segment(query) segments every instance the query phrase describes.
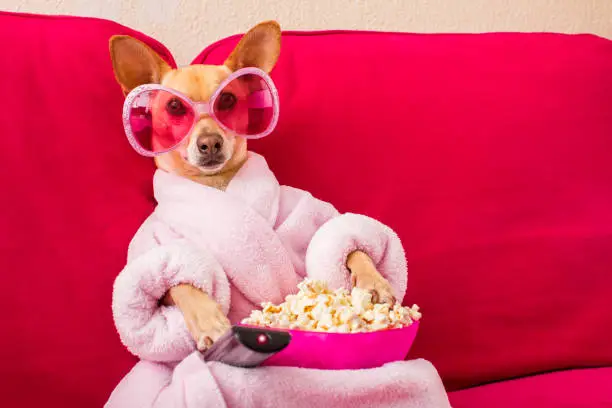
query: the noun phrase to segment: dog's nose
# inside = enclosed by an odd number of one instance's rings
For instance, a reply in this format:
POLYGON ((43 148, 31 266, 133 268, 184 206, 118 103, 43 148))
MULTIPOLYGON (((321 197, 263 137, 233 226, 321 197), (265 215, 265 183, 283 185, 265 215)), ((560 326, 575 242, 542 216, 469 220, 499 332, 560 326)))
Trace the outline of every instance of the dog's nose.
POLYGON ((213 156, 219 153, 223 146, 223 138, 218 134, 207 134, 199 137, 197 141, 199 151, 203 154, 213 156))

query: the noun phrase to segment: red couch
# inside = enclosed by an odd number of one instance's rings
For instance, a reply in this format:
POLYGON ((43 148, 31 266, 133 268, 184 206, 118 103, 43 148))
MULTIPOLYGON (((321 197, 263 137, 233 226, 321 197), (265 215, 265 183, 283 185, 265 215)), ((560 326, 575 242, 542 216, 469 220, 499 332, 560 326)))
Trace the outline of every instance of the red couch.
MULTIPOLYGON (((281 119, 275 134, 251 146, 266 156, 281 182, 307 189, 343 210, 369 214, 394 227, 406 245, 409 268, 409 289, 406 302, 420 304, 425 315, 410 357, 426 357, 439 368, 454 407, 612 407, 612 210, 612 42, 589 35, 523 34, 437 35, 347 32, 291 33, 284 35, 282 57, 273 73, 281 98, 281 119)), ((104 20, 0 13, 2 55, 0 134, 4 143, 0 153, 0 246, 3 298, 7 307, 1 341, 1 405, 8 407, 101 407, 114 386, 136 361, 118 342, 109 305, 113 279, 124 264, 128 240, 154 206, 151 190, 152 162, 131 151, 121 127, 122 93, 114 81, 106 45, 110 35, 124 33, 141 37, 173 64, 171 55, 162 45, 135 31, 104 20)), ((238 38, 231 37, 206 48, 194 63, 221 63, 238 38)))

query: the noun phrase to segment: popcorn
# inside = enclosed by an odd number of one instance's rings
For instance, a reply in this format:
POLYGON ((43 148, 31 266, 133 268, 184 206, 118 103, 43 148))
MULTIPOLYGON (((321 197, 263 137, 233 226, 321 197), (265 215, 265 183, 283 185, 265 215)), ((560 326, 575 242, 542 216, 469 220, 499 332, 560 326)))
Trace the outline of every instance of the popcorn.
POLYGON ((372 295, 366 291, 354 288, 351 294, 351 303, 356 312, 360 314, 368 310, 368 309, 372 304, 372 295))
POLYGON ((408 326, 419 320, 422 316, 417 305, 410 307, 404 307, 397 303, 393 305, 372 303, 372 295, 366 291, 355 287, 350 292, 342 288, 331 291, 325 281, 306 279, 298 284, 299 293, 292 295, 288 295, 283 303, 277 306, 267 301, 261 304, 262 310, 253 310, 248 318, 242 319, 244 324, 276 328, 338 333, 348 333, 367 332, 397 328, 408 326))

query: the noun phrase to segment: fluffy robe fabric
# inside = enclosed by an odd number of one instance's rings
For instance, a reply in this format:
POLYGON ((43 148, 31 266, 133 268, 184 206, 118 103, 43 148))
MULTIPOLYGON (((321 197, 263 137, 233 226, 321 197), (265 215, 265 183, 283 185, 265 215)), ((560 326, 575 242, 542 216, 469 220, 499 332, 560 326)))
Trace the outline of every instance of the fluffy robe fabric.
POLYGON ((350 277, 345 265, 348 254, 358 249, 368 253, 383 276, 389 280, 398 299, 404 298, 407 285, 407 269, 404 251, 396 234, 388 227, 371 218, 353 214, 339 214, 332 205, 316 199, 307 192, 279 185, 262 156, 249 152, 249 159, 232 180, 225 192, 198 184, 184 178, 158 170, 154 177, 154 190, 158 206, 137 232, 129 247, 127 265, 115 280, 112 305, 114 320, 122 342, 134 354, 142 359, 117 387, 108 402, 106 407, 269 407, 282 405, 300 407, 332 403, 338 407, 372 406, 373 401, 382 401, 375 406, 422 407, 446 407, 448 402, 436 370, 427 361, 398 362, 373 370, 335 372, 282 367, 271 367, 248 370, 202 361, 179 310, 175 307, 160 306, 159 301, 170 287, 180 283, 189 283, 207 292, 217 301, 233 323, 238 322, 265 301, 280 303, 287 294, 297 292, 296 284, 305 277, 328 281, 332 287, 350 287, 350 277))

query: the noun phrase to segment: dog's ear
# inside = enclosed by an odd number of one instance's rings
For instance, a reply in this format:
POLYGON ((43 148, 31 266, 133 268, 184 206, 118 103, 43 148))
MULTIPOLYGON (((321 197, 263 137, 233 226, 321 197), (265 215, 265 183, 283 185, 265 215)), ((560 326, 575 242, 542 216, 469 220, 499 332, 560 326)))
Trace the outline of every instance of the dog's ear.
POLYGON ((148 83, 160 83, 162 78, 165 73, 172 69, 157 53, 144 43, 134 38, 124 35, 110 37, 109 44, 110 54, 116 79, 126 94, 136 87, 148 83))
POLYGON ((243 37, 227 59, 224 64, 233 71, 246 67, 257 67, 268 73, 272 70, 278 59, 280 53, 281 33, 280 25, 274 21, 268 21, 259 24, 248 31, 243 37))

